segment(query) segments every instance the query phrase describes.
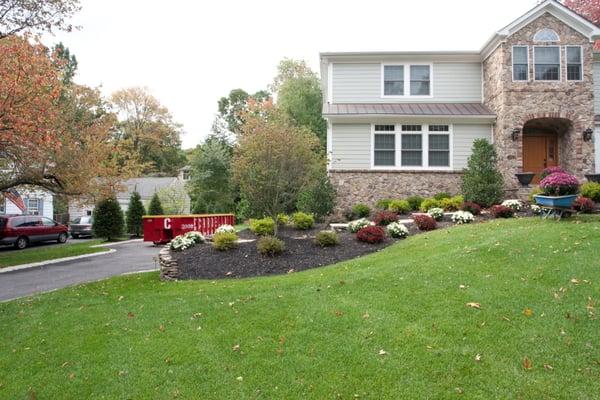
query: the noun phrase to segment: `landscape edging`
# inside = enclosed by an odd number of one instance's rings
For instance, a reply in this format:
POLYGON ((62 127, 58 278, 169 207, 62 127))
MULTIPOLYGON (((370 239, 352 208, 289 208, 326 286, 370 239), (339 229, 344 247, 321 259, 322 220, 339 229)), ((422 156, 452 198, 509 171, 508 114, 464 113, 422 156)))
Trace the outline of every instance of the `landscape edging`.
POLYGON ((178 280, 181 274, 179 268, 177 260, 174 259, 171 254, 170 246, 166 244, 160 251, 158 256, 160 272, 160 279, 170 281, 174 280, 178 280))

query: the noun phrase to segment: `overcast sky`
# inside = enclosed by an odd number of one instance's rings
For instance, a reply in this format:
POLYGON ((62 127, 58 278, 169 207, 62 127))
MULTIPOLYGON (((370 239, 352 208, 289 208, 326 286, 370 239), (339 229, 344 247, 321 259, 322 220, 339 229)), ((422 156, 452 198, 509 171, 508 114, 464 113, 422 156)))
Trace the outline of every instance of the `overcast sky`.
POLYGON ((494 31, 503 27, 535 5, 537 0, 399 0, 393 1, 315 0, 289 1, 237 0, 198 1, 172 0, 82 0, 83 9, 73 20, 83 28, 79 31, 61 34, 44 39, 48 45, 61 40, 72 50, 79 62, 78 83, 101 87, 105 96, 122 87, 147 86, 184 127, 183 148, 195 147, 209 132, 217 109, 217 100, 236 87, 252 92, 265 88, 271 81, 279 61, 285 57, 307 60, 317 72, 320 51, 478 50, 494 31))

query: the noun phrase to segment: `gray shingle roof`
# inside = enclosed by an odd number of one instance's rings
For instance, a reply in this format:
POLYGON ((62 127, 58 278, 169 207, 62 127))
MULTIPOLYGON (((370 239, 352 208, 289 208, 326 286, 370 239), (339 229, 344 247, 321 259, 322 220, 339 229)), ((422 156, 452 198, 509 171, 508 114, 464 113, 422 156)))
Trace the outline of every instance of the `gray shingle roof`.
POLYGON ((146 200, 151 198, 155 192, 173 185, 184 184, 175 177, 143 177, 141 178, 134 178, 126 180, 123 184, 126 187, 126 191, 118 193, 117 198, 129 198, 129 197, 133 191, 137 191, 140 195, 142 199, 146 200))
POLYGON ((482 116, 495 117, 495 114, 485 106, 479 103, 392 103, 384 104, 362 103, 360 104, 356 103, 354 104, 325 104, 323 111, 324 115, 388 115, 411 116, 482 116))

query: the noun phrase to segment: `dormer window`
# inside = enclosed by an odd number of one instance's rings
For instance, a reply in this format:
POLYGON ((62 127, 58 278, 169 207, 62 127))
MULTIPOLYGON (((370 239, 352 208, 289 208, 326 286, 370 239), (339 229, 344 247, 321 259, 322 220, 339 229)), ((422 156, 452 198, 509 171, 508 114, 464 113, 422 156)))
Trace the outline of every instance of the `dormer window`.
POLYGON ((560 37, 559 36, 554 30, 546 28, 537 31, 533 38, 534 42, 556 42, 560 41, 560 37))

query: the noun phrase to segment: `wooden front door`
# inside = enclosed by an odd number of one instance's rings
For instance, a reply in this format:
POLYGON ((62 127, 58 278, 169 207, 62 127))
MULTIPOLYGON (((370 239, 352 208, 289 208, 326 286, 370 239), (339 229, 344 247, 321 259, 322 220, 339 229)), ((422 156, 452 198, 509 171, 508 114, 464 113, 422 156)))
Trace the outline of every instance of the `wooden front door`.
POLYGON ((538 183, 541 172, 546 168, 558 165, 558 140, 556 135, 525 135, 523 138, 523 172, 532 172, 536 174, 532 183, 538 183))

